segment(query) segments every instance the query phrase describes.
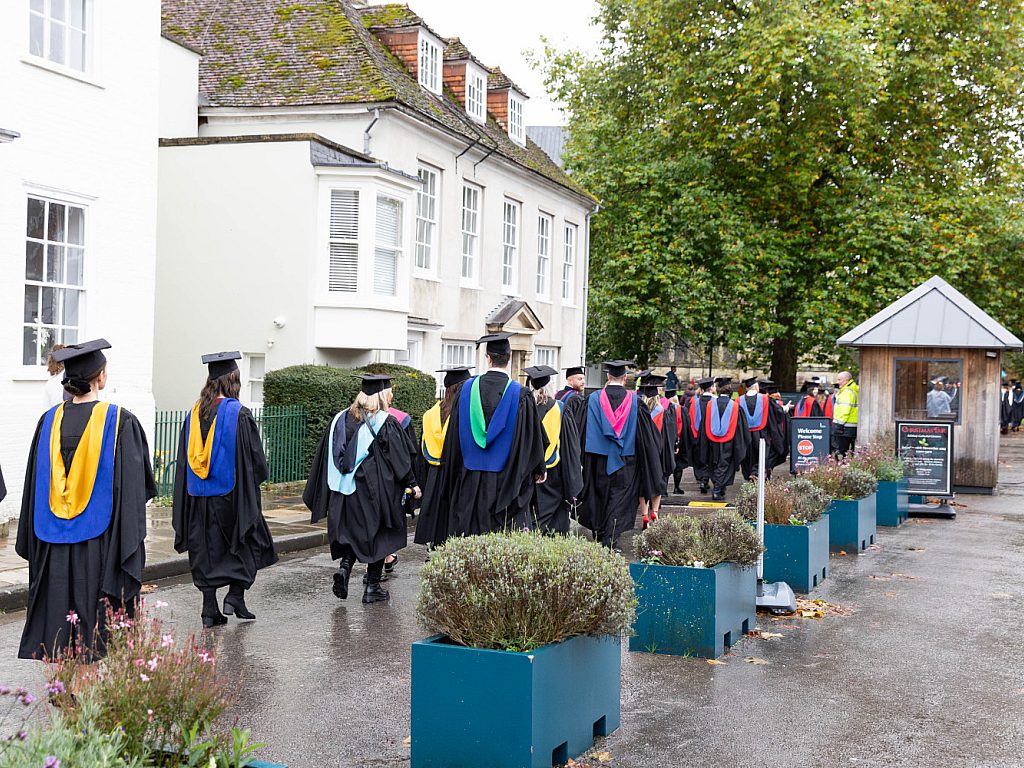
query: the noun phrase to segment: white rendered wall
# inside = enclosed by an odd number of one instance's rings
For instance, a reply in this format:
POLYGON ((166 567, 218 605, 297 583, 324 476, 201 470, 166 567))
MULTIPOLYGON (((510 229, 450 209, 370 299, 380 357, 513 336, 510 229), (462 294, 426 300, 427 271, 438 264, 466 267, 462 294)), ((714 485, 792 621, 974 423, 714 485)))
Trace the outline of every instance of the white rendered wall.
MULTIPOLYGON (((444 327, 425 334, 421 367, 428 372, 440 367, 443 340, 473 340, 484 333, 484 318, 507 296, 501 285, 503 203, 506 195, 522 203, 519 270, 519 290, 516 295, 527 302, 545 326, 534 338, 535 345, 559 347, 559 367, 576 364, 583 358, 584 287, 587 257, 587 203, 539 176, 492 155, 474 168, 485 152, 474 148, 456 162, 456 156, 470 144, 385 109, 371 132, 369 154, 393 167, 415 175, 421 162, 441 171, 439 238, 440 265, 435 275, 424 279, 413 269, 414 259, 408 259, 411 281, 409 315, 444 327), (463 179, 483 188, 479 287, 461 287, 461 215, 463 179), (537 218, 541 210, 553 217, 549 300, 536 296, 537 218), (562 233, 566 222, 578 225, 574 301, 561 300, 562 233)), ((311 132, 361 151, 364 147, 364 133, 374 116, 363 108, 345 108, 335 115, 308 113, 274 114, 272 109, 257 117, 242 110, 204 110, 210 121, 200 129, 201 135, 225 135, 311 132)))
POLYGON ((22 328, 24 300, 26 197, 31 193, 84 205, 86 209, 85 293, 80 338, 106 337, 114 346, 108 353, 109 387, 104 397, 134 411, 148 431, 152 429, 153 299, 154 295, 160 10, 159 0, 134 0, 128 3, 91 2, 93 65, 85 76, 47 65, 28 56, 28 1, 0 2, 0 126, 22 134, 11 144, 0 144, 0 452, 0 461, 10 494, 0 505, 0 520, 17 516, 31 436, 45 407, 44 391, 45 369, 22 366, 22 328))
POLYGON ((200 55, 165 38, 160 38, 159 47, 159 137, 164 138, 194 137, 197 133, 198 117, 198 82, 200 55))

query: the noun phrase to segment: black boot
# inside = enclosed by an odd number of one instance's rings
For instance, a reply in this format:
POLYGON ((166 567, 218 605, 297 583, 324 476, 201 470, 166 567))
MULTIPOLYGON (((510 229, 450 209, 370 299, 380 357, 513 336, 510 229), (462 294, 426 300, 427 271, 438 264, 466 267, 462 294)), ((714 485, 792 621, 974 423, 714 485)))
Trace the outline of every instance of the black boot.
POLYGON ((220 612, 217 602, 216 589, 202 589, 203 598, 202 621, 204 628, 211 628, 217 625, 222 625, 227 623, 227 618, 220 612))
POLYGON ((723 488, 722 490, 715 488, 712 494, 712 499, 715 501, 725 501, 725 493, 723 488))
POLYGON ((256 617, 247 608, 244 601, 244 588, 236 585, 231 585, 223 603, 223 613, 227 615, 235 615, 238 619, 247 620, 254 620, 256 617))
POLYGON ((382 561, 378 561, 368 565, 367 576, 367 582, 362 600, 364 604, 387 601, 390 597, 389 592, 380 585, 381 575, 384 566, 382 561))
POLYGON ((348 556, 343 557, 336 572, 333 577, 333 594, 340 599, 346 599, 348 595, 348 587, 350 574, 355 561, 354 556, 348 556))
POLYGON ((701 481, 699 491, 700 489, 700 493, 706 495, 709 491, 709 482, 705 480, 701 481))

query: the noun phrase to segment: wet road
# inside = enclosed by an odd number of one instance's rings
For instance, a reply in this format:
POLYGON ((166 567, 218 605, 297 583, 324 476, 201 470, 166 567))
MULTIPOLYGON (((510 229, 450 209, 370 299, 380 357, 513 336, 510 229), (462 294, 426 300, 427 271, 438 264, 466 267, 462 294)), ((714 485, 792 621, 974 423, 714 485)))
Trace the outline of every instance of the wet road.
MULTIPOLYGON (((831 576, 814 596, 855 610, 850 616, 774 621, 761 616, 760 627, 782 638, 745 638, 718 667, 697 659, 623 653, 623 727, 601 745, 621 768, 684 766, 891 766, 931 768, 1004 768, 1024 765, 1024 645, 1019 638, 1024 595, 1024 467, 1024 439, 1009 446, 1002 493, 995 497, 964 497, 958 520, 915 520, 898 530, 882 529, 879 548, 859 557, 833 557, 831 576), (746 663, 748 655, 769 663, 746 663)), ((257 622, 232 622, 206 636, 225 673, 240 688, 233 712, 258 740, 271 745, 261 755, 296 767, 408 765, 410 642, 423 636, 412 611, 422 548, 404 549, 390 604, 361 605, 358 574, 353 579, 355 598, 341 603, 330 592, 331 561, 323 550, 292 555, 261 575, 249 601, 257 622)), ((39 683, 36 664, 14 660, 23 614, 0 617, 0 683, 39 683)), ((181 579, 159 584, 158 597, 169 602, 181 631, 199 631, 199 594, 181 579)))

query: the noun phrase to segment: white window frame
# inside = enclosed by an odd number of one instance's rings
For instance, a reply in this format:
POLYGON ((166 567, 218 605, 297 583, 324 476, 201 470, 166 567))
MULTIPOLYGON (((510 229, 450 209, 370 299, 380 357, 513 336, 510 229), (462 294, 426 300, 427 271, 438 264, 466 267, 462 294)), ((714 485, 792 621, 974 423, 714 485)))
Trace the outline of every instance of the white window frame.
POLYGON ((510 91, 508 98, 508 133, 511 139, 518 144, 525 146, 526 142, 524 111, 525 100, 513 91, 510 91))
POLYGON ((420 31, 418 45, 418 83, 431 92, 438 95, 442 94, 441 51, 441 44, 438 40, 424 31, 420 31))
POLYGON ((442 367, 471 366, 475 367, 476 363, 476 349, 474 343, 454 340, 442 342, 442 367))
POLYGON ((264 401, 263 396, 263 387, 265 379, 267 362, 265 353, 245 353, 246 365, 246 392, 248 405, 253 407, 262 406, 264 401), (263 366, 263 376, 253 376, 253 361, 257 359, 262 360, 263 366), (253 385, 258 383, 261 397, 257 399, 253 394, 253 385))
POLYGON ((414 264, 418 273, 429 275, 435 275, 439 269, 440 213, 441 191, 441 171, 436 168, 420 164, 418 171, 421 186, 417 191, 415 259, 414 264), (428 194, 428 188, 432 188, 428 194))
POLYGON ((389 298, 393 298, 399 295, 401 284, 401 265, 404 246, 404 202, 398 198, 386 194, 378 193, 375 201, 373 275, 370 286, 372 295, 389 298), (397 208, 397 225, 395 229, 397 241, 393 243, 381 242, 380 215, 379 211, 381 203, 394 204, 397 208), (390 253, 394 259, 394 289, 390 292, 378 290, 377 281, 378 260, 382 257, 382 252, 390 253))
POLYGON ((482 124, 486 123, 487 97, 487 76, 483 70, 471 64, 467 64, 465 89, 467 114, 476 122, 482 124))
POLYGON ((562 269, 562 300, 573 307, 576 302, 576 292, 575 281, 577 257, 578 225, 566 222, 564 226, 563 256, 562 269))
POLYGON ((362 192, 357 189, 335 187, 328 190, 328 214, 327 279, 326 286, 328 295, 349 294, 359 294, 361 257, 360 240, 360 223, 362 199, 362 192), (350 287, 343 287, 331 288, 333 255, 332 250, 335 245, 349 247, 354 249, 355 261, 355 268, 350 287), (335 233, 332 229, 331 222, 335 193, 344 193, 354 195, 354 204, 355 218, 352 228, 352 233, 346 236, 335 233))
POLYGON ((464 285, 471 286, 476 286, 480 285, 481 249, 481 224, 483 193, 483 189, 479 186, 463 182, 463 190, 461 216, 461 257, 461 280, 464 285), (475 198, 475 210, 467 206, 468 198, 475 198))
POLYGON ((92 10, 93 0, 28 0, 28 56, 47 65, 86 75, 91 69, 92 26, 92 10), (70 61, 70 44, 73 37, 81 38, 81 67, 70 61), (80 26, 73 23, 71 16, 71 8, 77 3, 82 10, 80 26), (55 55, 53 43, 57 32, 62 48, 60 55, 55 55), (42 36, 39 42, 39 51, 34 46, 34 28, 39 28, 42 36), (59 7, 64 18, 59 18, 52 12, 59 7))
POLYGON ((22 285, 21 361, 24 369, 37 369, 48 361, 42 351, 57 343, 71 344, 81 341, 86 310, 86 283, 88 247, 88 234, 91 230, 89 207, 80 202, 31 192, 25 196, 26 209, 23 228, 22 285), (44 203, 41 237, 30 234, 28 228, 28 206, 32 200, 44 203), (36 245, 41 249, 42 270, 40 279, 28 278, 28 251, 36 245), (68 254, 71 248, 78 249, 81 262, 81 277, 78 283, 68 283, 68 254), (81 210, 82 234, 80 242, 71 243, 68 232, 71 208, 81 210), (52 206, 63 206, 65 211, 62 229, 53 239, 50 235, 52 206), (54 290, 53 322, 42 322, 43 290, 54 290), (77 318, 74 324, 67 324, 65 295, 69 290, 77 293, 77 318), (35 362, 25 362, 25 332, 33 329, 35 336, 35 362), (36 315, 30 319, 25 318, 25 299, 30 291, 34 291, 38 301, 36 315), (60 259, 60 280, 48 280, 51 253, 60 259), (44 332, 47 338, 44 347, 39 346, 44 332))
POLYGON ((547 365, 560 371, 558 361, 560 351, 558 347, 546 346, 537 345, 534 350, 533 363, 536 366, 547 365))
POLYGON ((539 299, 550 300, 552 231, 554 226, 554 217, 543 212, 538 215, 537 222, 537 260, 536 283, 536 294, 539 299))
POLYGON ((505 198, 503 203, 502 240, 501 287, 507 293, 514 295, 518 293, 519 269, 519 254, 521 238, 522 204, 510 198, 505 198))

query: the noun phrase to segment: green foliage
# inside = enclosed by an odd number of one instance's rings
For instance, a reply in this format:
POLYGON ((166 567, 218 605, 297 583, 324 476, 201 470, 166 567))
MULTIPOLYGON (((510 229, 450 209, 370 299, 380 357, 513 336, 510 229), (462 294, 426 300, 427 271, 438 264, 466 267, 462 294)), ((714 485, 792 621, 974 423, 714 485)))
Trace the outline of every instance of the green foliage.
POLYGON ((795 385, 796 359, 835 361, 835 338, 936 272, 1019 334, 1024 273, 1019 267, 1024 231, 1021 207, 1021 102, 1024 97, 1024 17, 1017 2, 962 3, 957 0, 740 0, 599 0, 598 21, 605 30, 603 49, 596 58, 547 50, 547 83, 568 109, 570 138, 564 156, 575 177, 601 200, 603 209, 592 221, 589 357, 626 356, 646 364, 658 350, 657 338, 670 329, 701 347, 714 340, 741 353, 740 367, 771 365, 772 377, 786 387, 795 385))
POLYGON ((740 516, 732 512, 717 512, 706 516, 696 517, 681 515, 662 515, 657 522, 636 536, 633 543, 634 552, 639 560, 669 565, 690 566, 697 562, 709 568, 724 562, 732 562, 744 567, 753 565, 762 551, 762 547, 753 528, 740 516))
MULTIPOLYGON (((824 491, 803 477, 773 481, 765 484, 765 523, 779 525, 805 525, 817 521, 828 507, 831 499, 824 491)), ((737 510, 745 519, 753 521, 757 519, 757 487, 755 482, 748 482, 741 487, 737 503, 737 510)))
POLYGON ((862 470, 870 474, 879 482, 893 482, 901 480, 905 477, 905 462, 891 450, 887 450, 880 444, 872 444, 868 445, 858 445, 855 452, 848 455, 847 462, 850 467, 862 470))
POLYGON ((306 466, 310 466, 318 443, 335 415, 353 402, 361 384, 350 370, 317 365, 299 365, 268 372, 264 384, 264 401, 267 406, 300 405, 305 407, 307 416, 306 440, 303 460, 306 466))
POLYGON ((839 500, 860 499, 877 491, 877 480, 873 474, 863 469, 852 467, 848 463, 831 458, 827 461, 803 471, 801 476, 825 492, 830 499, 839 500))
POLYGON ((413 418, 416 425, 417 434, 421 433, 422 414, 437 402, 437 383, 434 377, 415 368, 403 365, 382 363, 375 363, 360 368, 358 372, 392 375, 394 398, 393 406, 410 414, 413 418))
POLYGON ((580 635, 617 635, 627 630, 633 622, 636 601, 627 562, 619 555, 591 541, 574 537, 550 537, 529 531, 454 538, 436 550, 422 570, 417 612, 425 629, 446 635, 455 643, 472 647, 524 652, 580 635))

